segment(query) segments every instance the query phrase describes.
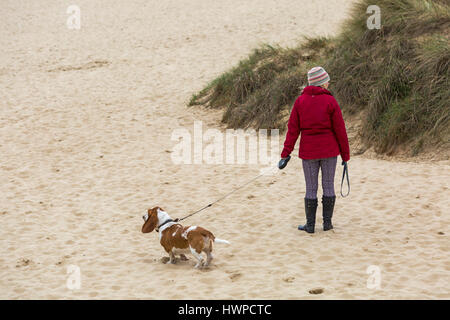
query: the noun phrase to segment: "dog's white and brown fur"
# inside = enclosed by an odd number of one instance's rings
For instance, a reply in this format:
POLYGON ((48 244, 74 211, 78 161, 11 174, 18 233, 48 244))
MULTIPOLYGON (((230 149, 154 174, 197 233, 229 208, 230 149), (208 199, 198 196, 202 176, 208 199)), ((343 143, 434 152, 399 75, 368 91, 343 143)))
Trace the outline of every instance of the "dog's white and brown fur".
POLYGON ((169 259, 168 263, 175 263, 175 255, 179 253, 181 260, 187 260, 184 254, 190 252, 197 260, 196 268, 207 267, 211 262, 213 258, 212 253, 213 247, 213 243, 224 243, 229 244, 228 241, 217 238, 209 231, 201 227, 193 226, 188 226, 184 227, 180 224, 172 220, 170 216, 160 207, 154 207, 147 212, 143 217, 145 222, 142 228, 142 233, 147 233, 152 232, 155 228, 159 230, 160 243, 169 255, 169 259), (206 253, 206 261, 203 259, 202 252, 206 253), (166 223, 166 221, 171 221, 166 223))

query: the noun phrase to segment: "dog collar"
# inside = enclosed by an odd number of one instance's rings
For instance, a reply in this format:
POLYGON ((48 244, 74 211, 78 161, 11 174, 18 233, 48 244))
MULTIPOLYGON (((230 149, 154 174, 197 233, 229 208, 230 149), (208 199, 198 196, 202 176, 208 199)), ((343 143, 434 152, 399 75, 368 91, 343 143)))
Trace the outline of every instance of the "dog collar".
POLYGON ((159 232, 159 229, 164 225, 170 222, 174 222, 173 221, 172 219, 169 219, 167 220, 161 224, 156 228, 156 231, 159 232))

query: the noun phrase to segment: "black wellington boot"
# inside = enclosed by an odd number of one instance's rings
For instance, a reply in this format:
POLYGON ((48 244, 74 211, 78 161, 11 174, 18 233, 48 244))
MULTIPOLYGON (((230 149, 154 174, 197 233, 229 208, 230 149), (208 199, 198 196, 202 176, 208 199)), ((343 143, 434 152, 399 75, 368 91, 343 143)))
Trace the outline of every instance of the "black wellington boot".
POLYGON ((300 225, 298 226, 298 230, 302 230, 307 232, 310 233, 314 233, 315 224, 316 216, 316 212, 318 204, 318 200, 316 199, 309 199, 305 198, 305 210, 307 223, 304 225, 300 225))
POLYGON ((330 197, 322 196, 323 213, 323 230, 326 231, 333 229, 332 220, 336 196, 330 197))

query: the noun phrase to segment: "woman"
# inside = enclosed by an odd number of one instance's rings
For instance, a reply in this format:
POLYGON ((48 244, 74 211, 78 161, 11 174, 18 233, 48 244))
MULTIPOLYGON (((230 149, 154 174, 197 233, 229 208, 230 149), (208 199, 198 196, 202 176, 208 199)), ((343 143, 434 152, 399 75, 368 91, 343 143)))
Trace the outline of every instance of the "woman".
POLYGON ((316 211, 318 204, 317 198, 319 169, 321 169, 323 194, 322 200, 323 208, 323 226, 324 232, 333 228, 331 221, 335 202, 334 180, 337 158, 340 153, 343 162, 347 162, 350 158, 349 145, 345 125, 339 105, 328 89, 330 78, 327 72, 321 67, 315 67, 308 72, 308 80, 309 86, 305 87, 302 93, 297 99, 291 112, 288 124, 288 129, 281 158, 285 159, 290 155, 301 131, 299 151, 299 156, 302 160, 303 168, 306 184, 305 209, 307 221, 305 225, 300 225, 298 229, 314 234, 316 211))

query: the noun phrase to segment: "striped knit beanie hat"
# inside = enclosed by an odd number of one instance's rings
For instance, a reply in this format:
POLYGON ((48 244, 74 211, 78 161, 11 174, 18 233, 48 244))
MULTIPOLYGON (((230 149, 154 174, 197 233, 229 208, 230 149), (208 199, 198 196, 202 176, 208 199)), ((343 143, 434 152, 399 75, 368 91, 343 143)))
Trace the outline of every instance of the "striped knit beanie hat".
POLYGON ((316 86, 320 86, 330 81, 330 78, 327 72, 321 67, 315 67, 308 71, 308 81, 309 85, 316 86))

